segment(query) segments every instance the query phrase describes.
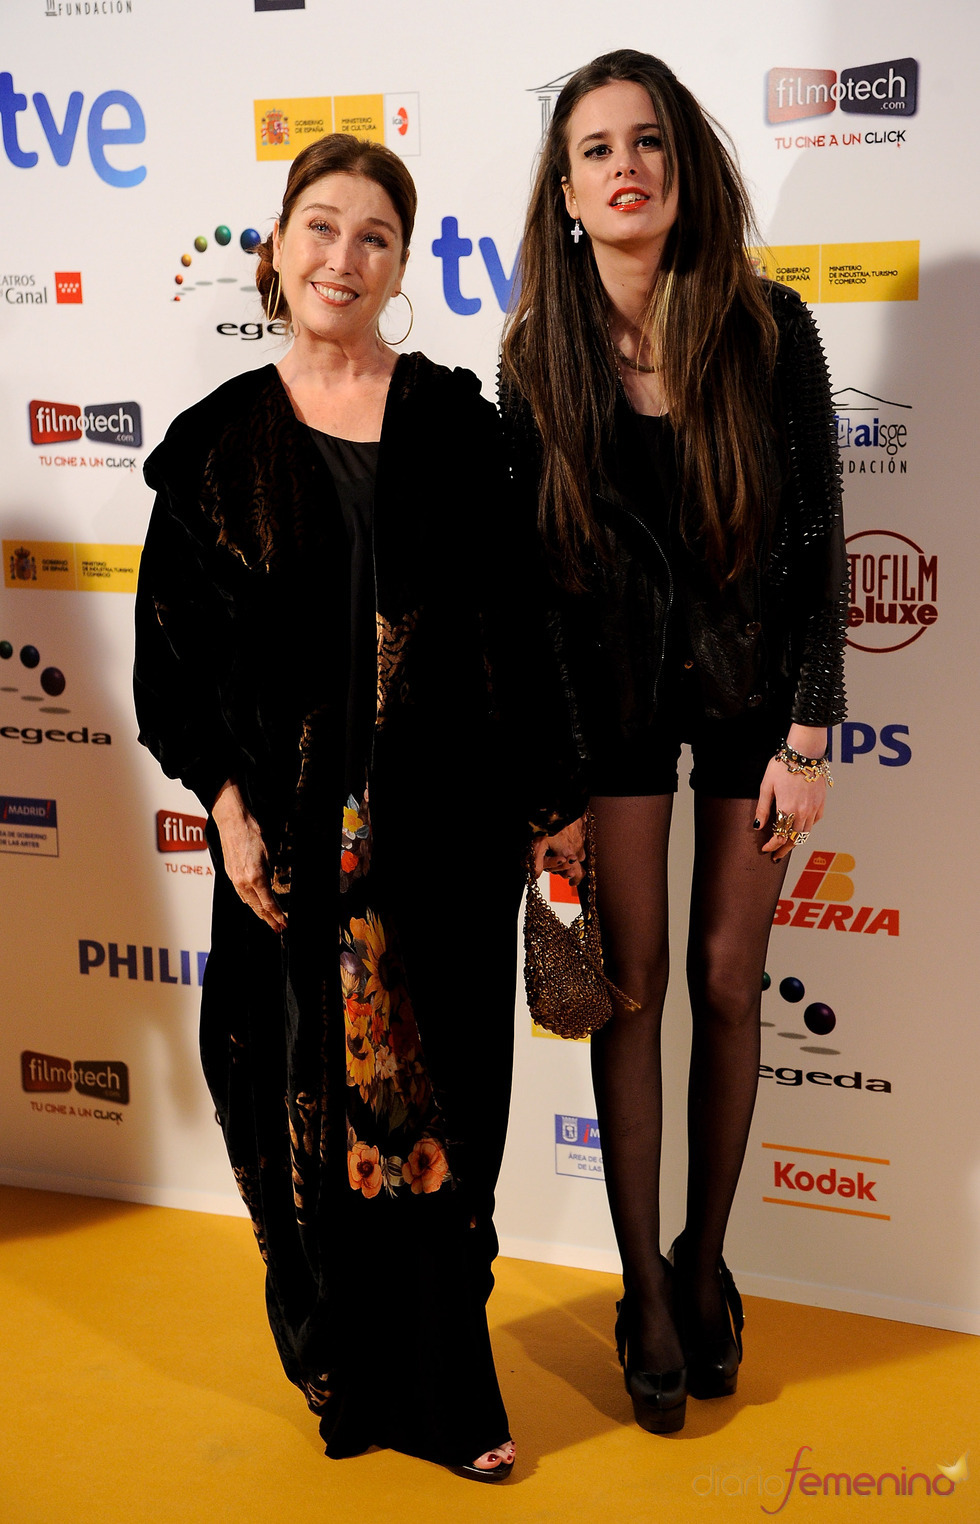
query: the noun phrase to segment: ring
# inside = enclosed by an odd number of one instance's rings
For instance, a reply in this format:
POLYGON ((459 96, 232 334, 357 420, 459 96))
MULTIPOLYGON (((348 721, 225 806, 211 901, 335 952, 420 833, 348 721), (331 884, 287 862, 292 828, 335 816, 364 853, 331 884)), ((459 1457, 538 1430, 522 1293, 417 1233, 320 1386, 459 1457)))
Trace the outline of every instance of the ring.
POLYGON ((784 813, 777 808, 776 813, 775 830, 775 834, 782 834, 789 835, 793 830, 795 819, 795 813, 784 813))
POLYGON ((809 838, 810 833, 807 831, 802 831, 796 834, 796 845, 804 845, 809 838))

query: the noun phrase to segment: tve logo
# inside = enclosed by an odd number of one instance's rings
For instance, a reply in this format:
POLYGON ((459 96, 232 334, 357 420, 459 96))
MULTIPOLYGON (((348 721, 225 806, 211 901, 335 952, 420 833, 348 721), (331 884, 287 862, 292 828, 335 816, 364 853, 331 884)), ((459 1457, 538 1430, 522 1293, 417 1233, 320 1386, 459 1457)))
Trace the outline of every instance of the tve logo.
POLYGON ((900 936, 900 915, 898 909, 888 908, 876 911, 865 904, 856 911, 850 903, 855 893, 854 881, 850 876, 857 863, 851 854, 822 851, 813 851, 792 892, 792 898, 778 900, 773 925, 809 929, 832 929, 857 933, 875 934, 884 931, 890 936, 900 936))
MULTIPOLYGON (((463 316, 473 315, 481 310, 482 298, 465 296, 462 292, 460 281, 460 262, 473 254, 473 240, 460 235, 458 220, 454 217, 443 217, 441 236, 432 242, 432 252, 442 263, 442 281, 445 300, 453 312, 463 316)), ((479 238, 479 250, 500 310, 507 313, 519 295, 518 272, 520 249, 515 257, 509 275, 505 270, 493 238, 479 238)))
POLYGON ((33 445, 43 445, 80 439, 84 428, 85 437, 99 443, 136 448, 142 446, 142 421, 140 405, 134 401, 87 405, 84 409, 77 405, 33 399, 28 404, 30 438, 33 445))
MULTIPOLYGON (((140 184, 146 178, 146 167, 142 164, 126 170, 110 163, 105 151, 109 146, 140 144, 146 140, 144 113, 135 98, 124 90, 110 90, 98 95, 89 109, 86 128, 88 153, 95 172, 105 183, 116 188, 130 188, 140 184)), ((83 92, 71 91, 60 127, 45 93, 37 92, 31 97, 37 118, 56 165, 63 168, 69 164, 75 145, 84 104, 83 92)), ((39 162, 38 152, 20 145, 18 116, 29 108, 27 96, 15 89, 12 73, 2 72, 0 76, 0 125, 5 153, 11 164, 20 169, 33 169, 39 162)))

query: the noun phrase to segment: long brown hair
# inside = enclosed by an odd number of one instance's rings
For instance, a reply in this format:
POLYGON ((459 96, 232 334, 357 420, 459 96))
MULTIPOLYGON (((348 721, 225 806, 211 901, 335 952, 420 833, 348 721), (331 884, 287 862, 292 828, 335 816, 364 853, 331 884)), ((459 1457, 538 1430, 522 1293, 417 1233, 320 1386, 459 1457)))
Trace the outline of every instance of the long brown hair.
MULTIPOLYGON (((411 174, 400 157, 383 144, 344 133, 332 133, 319 138, 300 153, 290 166, 279 221, 280 237, 284 232, 297 201, 313 183, 326 175, 344 173, 360 176, 377 184, 390 198, 400 221, 403 241, 402 258, 407 257, 413 231, 417 205, 417 191, 411 174)), ((269 298, 277 279, 273 261, 272 234, 254 249, 259 258, 256 281, 265 312, 269 313, 269 298)), ((284 291, 279 290, 276 318, 288 324, 291 317, 284 291)))
POLYGON ((603 450, 612 439, 619 380, 607 325, 608 304, 588 238, 573 242, 561 184, 570 172, 568 125, 572 110, 591 91, 618 80, 637 83, 649 92, 663 140, 666 195, 677 182, 680 204, 640 326, 661 360, 662 377, 679 451, 685 540, 697 545, 720 582, 736 576, 757 557, 771 500, 771 387, 777 332, 763 285, 745 253, 753 218, 742 179, 711 118, 661 59, 625 48, 598 58, 572 75, 558 98, 542 150, 530 201, 520 262, 521 294, 506 326, 502 357, 504 380, 515 386, 532 408, 544 447, 538 518, 562 579, 573 591, 583 588, 583 554, 602 543, 590 506, 589 475, 605 478, 603 450))

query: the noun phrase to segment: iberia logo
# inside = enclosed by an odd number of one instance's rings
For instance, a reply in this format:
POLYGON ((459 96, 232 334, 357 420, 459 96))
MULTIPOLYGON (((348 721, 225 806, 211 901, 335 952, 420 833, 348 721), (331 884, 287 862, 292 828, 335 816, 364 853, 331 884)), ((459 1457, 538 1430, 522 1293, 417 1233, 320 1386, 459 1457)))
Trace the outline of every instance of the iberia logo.
POLYGON ((863 904, 856 909, 851 903, 855 894, 855 884, 850 876, 857 863, 851 854, 819 851, 812 852, 789 898, 779 900, 773 922, 777 926, 790 926, 803 929, 827 929, 872 934, 884 931, 890 936, 900 935, 900 918, 898 908, 875 909, 863 904))

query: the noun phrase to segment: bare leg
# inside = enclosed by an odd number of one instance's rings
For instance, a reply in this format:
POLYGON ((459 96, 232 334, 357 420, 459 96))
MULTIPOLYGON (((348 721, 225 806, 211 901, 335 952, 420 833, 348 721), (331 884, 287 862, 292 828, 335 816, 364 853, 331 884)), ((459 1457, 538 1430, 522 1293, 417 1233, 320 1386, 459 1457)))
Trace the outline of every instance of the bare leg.
POLYGON ((685 1251, 692 1281, 686 1293, 707 1337, 720 1337, 729 1331, 716 1271, 745 1151, 758 1084, 762 979, 771 925, 787 864, 775 864, 759 850, 768 833, 752 830, 755 800, 695 797, 696 838, 687 967, 693 1021, 688 1110, 689 1157, 685 1251))
POLYGON ((671 1371, 684 1363, 679 1341, 666 1301, 664 1273, 660 1258, 660 1221, 659 1196, 662 1124, 661 1025, 669 969, 666 860, 673 795, 625 798, 593 797, 599 911, 609 977, 642 1006, 636 1013, 619 1010, 591 1041, 592 1069, 610 1209, 624 1267, 624 1282, 636 1319, 636 1347, 630 1350, 630 1364, 645 1371, 671 1371))

